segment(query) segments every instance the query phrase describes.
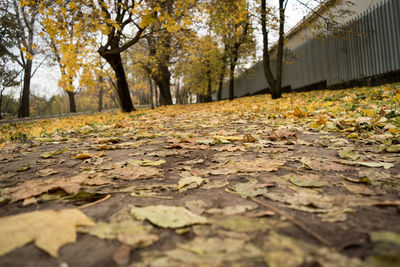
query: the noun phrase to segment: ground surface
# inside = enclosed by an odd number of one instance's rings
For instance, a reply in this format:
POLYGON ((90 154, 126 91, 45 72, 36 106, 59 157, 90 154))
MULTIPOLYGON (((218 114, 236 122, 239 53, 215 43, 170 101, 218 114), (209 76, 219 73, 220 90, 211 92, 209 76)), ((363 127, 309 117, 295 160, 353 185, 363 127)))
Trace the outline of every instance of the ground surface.
POLYGON ((400 262, 400 144, 400 85, 387 85, 383 87, 287 94, 279 101, 272 101, 269 96, 259 96, 215 103, 142 110, 128 114, 101 114, 15 125, 3 125, 0 158, 0 255, 0 266, 304 266, 399 266, 400 262), (76 230, 78 239, 73 243, 76 230))

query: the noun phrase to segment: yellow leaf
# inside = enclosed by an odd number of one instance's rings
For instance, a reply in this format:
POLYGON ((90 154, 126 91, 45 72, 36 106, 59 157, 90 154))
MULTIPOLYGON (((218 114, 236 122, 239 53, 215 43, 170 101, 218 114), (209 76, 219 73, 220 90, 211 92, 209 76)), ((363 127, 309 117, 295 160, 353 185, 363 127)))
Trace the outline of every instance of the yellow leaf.
POLYGON ((57 258, 59 248, 66 244, 71 243, 76 241, 76 226, 79 225, 93 226, 96 224, 83 213, 76 209, 67 209, 58 211, 51 210, 37 211, 11 216, 0 218, 0 255, 2 256, 17 248, 21 247, 33 241, 34 241, 36 246, 45 251, 52 256, 57 258))

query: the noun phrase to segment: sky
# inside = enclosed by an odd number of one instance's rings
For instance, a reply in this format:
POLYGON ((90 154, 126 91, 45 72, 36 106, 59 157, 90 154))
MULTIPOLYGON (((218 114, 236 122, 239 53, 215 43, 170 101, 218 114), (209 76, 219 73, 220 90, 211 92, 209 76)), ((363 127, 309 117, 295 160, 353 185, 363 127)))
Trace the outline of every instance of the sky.
MULTIPOLYGON (((31 83, 31 90, 35 95, 42 96, 49 98, 53 95, 60 94, 64 93, 62 89, 58 87, 58 80, 60 76, 60 72, 58 67, 51 67, 43 64, 37 71, 33 77, 31 83)), ((307 14, 310 10, 300 3, 301 2, 311 7, 317 6, 317 1, 313 0, 289 0, 287 7, 286 13, 286 17, 285 32, 289 31, 293 27, 307 14)), ((260 43, 262 39, 261 40, 261 36, 258 40, 257 50, 262 47, 260 43)), ((278 1, 276 0, 270 2, 278 4, 278 1)), ((15 95, 18 97, 19 92, 15 92, 15 95)))

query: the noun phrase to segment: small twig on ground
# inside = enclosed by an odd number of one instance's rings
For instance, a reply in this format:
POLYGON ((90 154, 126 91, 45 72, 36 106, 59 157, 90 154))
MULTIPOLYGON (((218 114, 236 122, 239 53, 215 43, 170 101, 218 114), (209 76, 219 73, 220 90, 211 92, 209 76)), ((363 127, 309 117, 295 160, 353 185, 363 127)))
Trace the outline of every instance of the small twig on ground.
POLYGON ((103 198, 93 202, 86 204, 83 205, 78 207, 77 209, 79 209, 79 210, 87 208, 95 205, 105 201, 111 197, 111 195, 109 194, 103 198))
POLYGON ((313 231, 302 223, 297 220, 293 217, 264 202, 262 202, 258 200, 254 197, 250 197, 250 199, 256 203, 268 208, 269 209, 284 217, 293 223, 306 232, 312 236, 320 242, 326 246, 331 246, 330 242, 325 239, 321 236, 313 231))

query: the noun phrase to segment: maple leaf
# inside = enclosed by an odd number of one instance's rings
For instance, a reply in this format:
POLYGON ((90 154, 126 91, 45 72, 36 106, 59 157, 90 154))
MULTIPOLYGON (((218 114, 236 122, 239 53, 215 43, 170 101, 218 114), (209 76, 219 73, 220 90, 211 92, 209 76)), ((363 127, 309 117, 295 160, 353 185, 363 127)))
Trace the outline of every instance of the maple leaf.
POLYGON ((66 209, 58 211, 51 210, 37 211, 0 218, 0 255, 4 255, 15 249, 23 246, 33 241, 37 247, 45 251, 57 259, 59 248, 66 244, 71 243, 76 241, 76 225, 92 226, 96 224, 79 210, 73 209, 66 209))

